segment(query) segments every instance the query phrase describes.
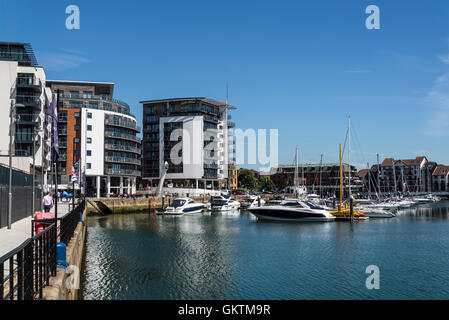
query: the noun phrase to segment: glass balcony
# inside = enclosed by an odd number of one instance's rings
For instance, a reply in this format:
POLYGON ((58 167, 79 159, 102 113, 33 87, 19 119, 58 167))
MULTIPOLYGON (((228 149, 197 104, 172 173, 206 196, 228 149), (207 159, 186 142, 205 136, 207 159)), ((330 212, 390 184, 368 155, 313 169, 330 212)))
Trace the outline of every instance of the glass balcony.
POLYGON ((127 163, 140 165, 141 162, 140 159, 125 157, 106 156, 105 155, 105 160, 106 162, 110 162, 127 163))
POLYGON ((16 87, 19 88, 31 88, 36 89, 40 92, 42 89, 42 84, 41 80, 32 76, 29 76, 25 77, 18 77, 16 81, 16 87))
POLYGON ((134 130, 138 132, 141 132, 141 128, 135 123, 133 123, 129 121, 123 121, 122 119, 118 120, 117 119, 115 120, 105 119, 105 123, 106 125, 122 127, 127 128, 134 130))
POLYGON ((41 101, 39 96, 25 95, 17 95, 16 98, 16 106, 20 106, 21 105, 27 107, 41 108, 41 101))
POLYGON ((41 119, 39 115, 37 114, 16 114, 15 119, 17 124, 23 124, 36 125, 40 125, 41 121, 41 119))
POLYGON ((120 169, 108 168, 104 168, 105 174, 112 175, 124 175, 139 176, 141 175, 141 171, 129 169, 120 169))
POLYGON ((140 138, 137 137, 133 135, 123 133, 119 133, 110 131, 105 131, 105 137, 119 138, 129 140, 140 143, 141 142, 140 138))
POLYGON ((132 152, 134 153, 141 154, 141 150, 138 148, 133 147, 129 146, 122 145, 116 144, 105 144, 105 149, 112 150, 116 150, 132 152))

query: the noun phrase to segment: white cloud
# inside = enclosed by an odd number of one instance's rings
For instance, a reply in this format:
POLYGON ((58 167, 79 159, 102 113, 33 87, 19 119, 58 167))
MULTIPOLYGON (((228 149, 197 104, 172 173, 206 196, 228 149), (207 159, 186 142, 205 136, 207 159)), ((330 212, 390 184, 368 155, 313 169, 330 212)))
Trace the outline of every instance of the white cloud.
POLYGON ((437 78, 432 88, 428 94, 427 99, 428 103, 434 109, 429 120, 428 119, 427 133, 432 136, 439 137, 449 135, 449 73, 446 74, 437 78))
POLYGON ((69 69, 77 68, 79 66, 85 63, 89 63, 91 61, 78 53, 70 52, 66 50, 66 52, 42 52, 40 60, 40 64, 50 71, 63 71, 69 69))
POLYGON ((447 64, 449 64, 449 53, 448 55, 440 56, 437 57, 444 63, 447 64))

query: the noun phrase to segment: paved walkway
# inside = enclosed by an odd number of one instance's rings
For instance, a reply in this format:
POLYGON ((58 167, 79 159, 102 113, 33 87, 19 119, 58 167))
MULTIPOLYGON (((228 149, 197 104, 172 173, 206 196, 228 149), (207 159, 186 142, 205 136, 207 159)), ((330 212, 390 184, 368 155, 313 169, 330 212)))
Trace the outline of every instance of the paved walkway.
MULTIPOLYGON (((0 229, 0 257, 1 257, 17 247, 25 241, 26 239, 31 237, 31 217, 27 217, 12 224, 10 230, 7 229, 7 227, 0 229)), ((58 202, 58 218, 60 218, 67 214, 69 209, 69 202, 58 202)), ((54 206, 51 211, 54 212, 54 206)))

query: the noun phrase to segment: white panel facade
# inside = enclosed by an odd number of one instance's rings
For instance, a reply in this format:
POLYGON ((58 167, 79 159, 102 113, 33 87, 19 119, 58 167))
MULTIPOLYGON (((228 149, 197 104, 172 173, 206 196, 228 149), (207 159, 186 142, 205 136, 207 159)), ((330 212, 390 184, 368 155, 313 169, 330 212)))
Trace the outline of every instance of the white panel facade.
POLYGON ((81 128, 82 132, 81 137, 81 153, 85 157, 81 156, 83 168, 86 164, 86 176, 100 176, 104 175, 104 131, 105 127, 104 125, 105 119, 104 115, 106 111, 94 109, 82 108, 81 120, 81 128), (91 150, 91 156, 87 155, 87 150, 91 150), (92 114, 90 119, 87 114, 92 114), (88 126, 91 126, 91 130, 88 130, 88 126))

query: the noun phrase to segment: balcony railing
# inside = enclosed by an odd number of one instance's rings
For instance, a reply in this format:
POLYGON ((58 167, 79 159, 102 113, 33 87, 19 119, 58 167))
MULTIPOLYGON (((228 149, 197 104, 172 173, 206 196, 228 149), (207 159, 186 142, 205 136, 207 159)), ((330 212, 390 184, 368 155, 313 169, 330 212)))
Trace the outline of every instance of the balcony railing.
POLYGON ((39 125, 41 121, 41 120, 40 116, 37 114, 32 114, 34 115, 28 114, 16 114, 15 118, 17 123, 22 123, 39 125))
POLYGON ((141 127, 137 126, 137 124, 131 122, 119 120, 118 121, 116 120, 105 119, 105 123, 106 125, 122 127, 127 128, 134 130, 138 132, 141 132, 141 127))
POLYGON ((33 77, 18 77, 16 82, 16 86, 19 87, 31 87, 42 88, 42 83, 40 79, 33 77))
MULTIPOLYGON (((124 114, 130 115, 129 110, 130 108, 128 104, 120 100, 103 96, 88 96, 84 97, 83 95, 73 95, 69 94, 65 95, 60 93, 59 97, 61 98, 68 99, 75 99, 90 100, 94 100, 110 102, 126 107, 124 114)), ((107 109, 102 108, 101 109, 105 110, 107 109)), ((106 110, 109 111, 113 111, 114 110, 106 110)))
POLYGON ((36 96, 21 95, 17 95, 16 98, 16 104, 27 106, 40 108, 41 106, 41 102, 40 97, 36 96))
POLYGON ((105 171, 106 174, 113 175, 126 175, 139 176, 141 175, 141 171, 134 170, 130 169, 120 169, 106 168, 105 171))
POLYGON ((138 148, 123 145, 113 144, 105 144, 105 149, 113 150, 117 150, 133 152, 134 153, 141 154, 141 150, 138 148))
POLYGON ((125 157, 119 157, 109 156, 105 156, 105 161, 107 162, 111 162, 128 163, 136 164, 140 165, 141 162, 140 159, 125 157))
POLYGON ((119 133, 110 131, 105 131, 104 135, 107 137, 120 138, 134 141, 139 143, 141 142, 140 138, 137 137, 133 135, 123 133, 119 133))

